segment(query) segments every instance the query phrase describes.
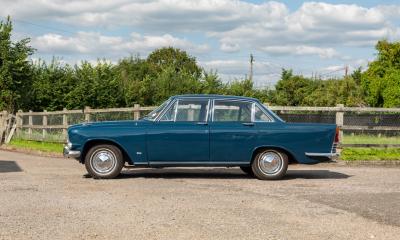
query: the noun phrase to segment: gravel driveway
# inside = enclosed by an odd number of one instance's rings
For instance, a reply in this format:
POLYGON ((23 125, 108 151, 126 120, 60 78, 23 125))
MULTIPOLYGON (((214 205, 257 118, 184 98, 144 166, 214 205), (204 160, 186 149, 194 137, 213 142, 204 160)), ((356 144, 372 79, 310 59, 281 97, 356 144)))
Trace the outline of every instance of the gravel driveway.
POLYGON ((85 167, 70 159, 41 157, 5 151, 0 151, 0 239, 400 239, 400 168, 370 167, 348 167, 329 164, 309 166, 301 165, 289 166, 287 177, 280 181, 261 181, 248 177, 237 168, 201 168, 137 169, 124 171, 120 178, 112 180, 94 180, 85 176, 85 167))

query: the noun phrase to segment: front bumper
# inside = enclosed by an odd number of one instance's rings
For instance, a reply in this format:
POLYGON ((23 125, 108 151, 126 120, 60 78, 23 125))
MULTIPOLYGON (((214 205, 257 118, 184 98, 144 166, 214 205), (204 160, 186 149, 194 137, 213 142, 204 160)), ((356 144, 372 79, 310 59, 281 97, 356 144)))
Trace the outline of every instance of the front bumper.
POLYGON ((64 146, 63 152, 63 156, 69 158, 74 158, 78 159, 80 157, 81 153, 80 151, 74 150, 69 150, 71 149, 67 146, 64 146))
POLYGON ((317 159, 321 161, 336 161, 340 155, 339 153, 310 153, 306 152, 305 155, 311 158, 317 159))

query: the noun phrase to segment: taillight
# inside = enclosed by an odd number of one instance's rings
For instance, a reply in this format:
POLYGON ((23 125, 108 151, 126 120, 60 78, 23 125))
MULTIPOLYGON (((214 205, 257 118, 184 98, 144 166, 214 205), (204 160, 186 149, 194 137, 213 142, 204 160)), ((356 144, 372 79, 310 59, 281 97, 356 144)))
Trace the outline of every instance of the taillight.
POLYGON ((339 127, 336 127, 335 140, 334 141, 335 143, 339 143, 340 139, 339 134, 340 136, 340 131, 339 127))

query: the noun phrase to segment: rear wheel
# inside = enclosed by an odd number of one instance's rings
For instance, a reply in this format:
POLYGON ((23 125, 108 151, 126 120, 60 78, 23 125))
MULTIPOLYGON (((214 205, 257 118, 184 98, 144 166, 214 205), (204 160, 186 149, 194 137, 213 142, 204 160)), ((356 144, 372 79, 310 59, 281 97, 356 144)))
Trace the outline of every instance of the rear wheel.
POLYGON ((266 149, 256 155, 252 163, 252 169, 254 174, 258 179, 263 180, 277 180, 282 178, 286 173, 288 166, 288 156, 284 153, 280 151, 272 149, 266 149))
POLYGON ((93 178, 104 179, 109 179, 114 178, 119 175, 124 165, 123 156, 119 148, 113 145, 105 144, 97 145, 92 147, 87 153, 85 157, 85 166, 88 172, 93 178))

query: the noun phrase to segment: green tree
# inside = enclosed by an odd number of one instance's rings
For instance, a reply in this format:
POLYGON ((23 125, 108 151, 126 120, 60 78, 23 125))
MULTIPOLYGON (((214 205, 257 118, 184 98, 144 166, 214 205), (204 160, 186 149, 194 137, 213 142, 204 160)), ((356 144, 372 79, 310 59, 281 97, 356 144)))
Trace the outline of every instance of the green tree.
POLYGON ((378 42, 375 48, 378 52, 375 60, 369 63, 368 69, 362 74, 361 83, 365 93, 367 102, 372 106, 377 107, 400 107, 399 102, 392 96, 397 96, 397 93, 400 80, 398 73, 400 69, 400 42, 395 42, 391 43, 386 40, 383 40, 378 42))
POLYGON ((119 81, 120 91, 122 95, 123 101, 123 106, 132 106, 136 103, 144 104, 145 100, 141 92, 145 86, 144 85, 144 81, 149 72, 149 66, 146 60, 139 58, 139 56, 130 56, 132 57, 122 59, 118 63, 115 68, 115 73, 119 81))
POLYGON ((150 70, 149 74, 152 76, 156 76, 164 69, 167 67, 173 68, 176 73, 185 72, 185 74, 191 74, 194 78, 199 79, 202 73, 202 70, 197 64, 195 57, 191 56, 185 51, 176 48, 170 47, 162 47, 164 48, 157 49, 148 55, 146 61, 149 65, 150 70))
POLYGON ((208 94, 219 94, 225 91, 225 85, 223 84, 216 71, 208 71, 210 72, 204 71, 203 76, 201 83, 201 93, 208 94))
POLYGON ((295 106, 304 104, 303 99, 305 98, 312 92, 317 88, 316 82, 310 79, 297 75, 293 75, 292 70, 283 69, 282 71, 281 80, 277 83, 275 87, 274 102, 275 104, 282 105, 295 106))
POLYGON ((33 54, 34 49, 28 45, 30 40, 26 38, 16 42, 11 41, 12 24, 9 16, 5 22, 0 21, 0 110, 14 111, 18 108, 23 107, 28 105, 30 101, 30 96, 28 92, 31 86, 31 69, 28 57, 33 54))

